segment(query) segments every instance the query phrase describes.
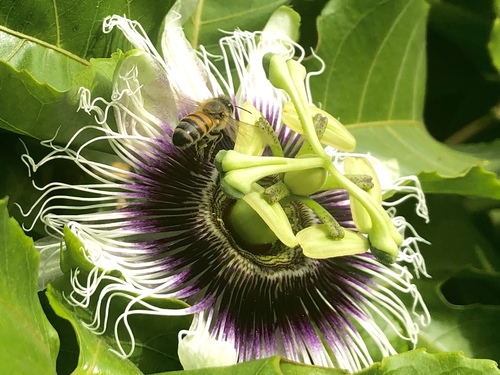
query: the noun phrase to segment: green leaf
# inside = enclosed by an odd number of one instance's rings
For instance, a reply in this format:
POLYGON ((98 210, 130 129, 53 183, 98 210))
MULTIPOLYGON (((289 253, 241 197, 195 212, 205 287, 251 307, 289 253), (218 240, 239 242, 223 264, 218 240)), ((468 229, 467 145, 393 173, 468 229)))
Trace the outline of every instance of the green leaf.
MULTIPOLYGON (((468 213, 464 206, 464 198, 431 194, 427 199, 432 223, 426 226, 421 220, 412 220, 410 203, 398 208, 398 213, 404 215, 412 224, 419 234, 432 243, 432 246, 422 246, 421 250, 427 265, 427 270, 431 277, 414 280, 429 310, 431 317, 430 325, 421 328, 419 345, 434 351, 462 350, 466 356, 480 358, 490 358, 500 362, 500 328, 497 322, 500 315, 500 255, 497 250, 479 230, 478 224, 482 221, 468 213)), ((484 233, 488 235, 488 228, 484 228, 484 233)))
POLYGON ((379 158, 384 161, 394 160, 398 165, 402 175, 416 174, 423 171, 428 172, 436 171, 441 177, 451 178, 461 174, 473 165, 483 163, 482 159, 456 151, 434 140, 427 132, 421 123, 413 121, 380 121, 367 124, 353 125, 349 127, 358 142, 359 149, 364 152, 371 151, 379 158))
POLYGON ((500 175, 500 139, 497 139, 492 142, 486 143, 471 143, 456 145, 455 148, 456 150, 467 153, 474 156, 479 159, 487 160, 486 164, 483 166, 489 171, 495 172, 498 175, 500 175))
MULTIPOLYGON (((434 140, 427 132, 422 122, 425 85, 426 51, 425 38, 427 7, 423 0, 389 0, 373 2, 358 0, 332 0, 325 7, 318 20, 319 43, 315 53, 325 61, 325 71, 319 76, 310 78, 313 99, 348 126, 357 139, 357 152, 369 152, 376 157, 395 165, 401 175, 420 174, 425 181, 423 189, 442 189, 449 192, 498 198, 500 189, 491 180, 491 174, 479 168, 470 169, 483 164, 483 160, 467 154, 455 151, 434 140), (488 180, 487 186, 479 185, 488 180)), ((310 72, 319 69, 318 62, 312 59, 304 61, 310 72)))
MULTIPOLYGON (((49 2, 27 1, 20 2, 2 1, 0 5, 0 29, 8 34, 19 36, 22 40, 26 40, 25 44, 32 44, 46 46, 48 50, 86 60, 91 58, 108 56, 118 48, 126 50, 129 46, 124 37, 118 33, 110 37, 102 33, 102 22, 105 17, 114 14, 123 15, 130 19, 138 19, 143 27, 155 40, 164 17, 174 2, 173 0, 159 2, 155 0, 145 0, 138 2, 133 2, 122 0, 104 0, 97 3, 93 0, 84 0, 76 2, 68 1, 49 2)), ((33 64, 37 62, 43 70, 45 65, 25 55, 33 64)))
POLYGON ((37 82, 44 83, 49 83, 54 90, 65 91, 71 87, 72 77, 89 65, 88 61, 80 58, 62 49, 54 47, 42 41, 34 40, 28 36, 4 28, 0 28, 0 35, 2 42, 0 49, 0 60, 6 65, 18 71, 27 71, 37 82), (53 69, 46 69, 50 66, 53 69))
MULTIPOLYGON (((421 121, 425 86, 425 35, 427 8, 422 0, 388 0, 382 1, 343 0, 328 2, 317 21, 318 25, 319 41, 316 53, 325 61, 326 69, 322 75, 311 79, 313 99, 321 104, 325 110, 339 117, 343 124, 358 124, 372 121, 407 120, 421 121)), ((310 60, 311 70, 318 66, 314 60, 310 60)))
MULTIPOLYGON (((93 87, 95 93, 106 93, 104 97, 109 97, 111 92, 111 79, 118 56, 111 59, 94 59, 88 67, 83 66, 68 84, 67 91, 60 91, 48 84, 38 82, 33 75, 25 70, 18 71, 8 64, 0 61, 0 100, 2 104, 2 110, 0 114, 0 127, 12 132, 29 136, 41 140, 47 140, 55 138, 56 142, 65 144, 72 138, 79 129, 88 124, 93 122, 93 118, 83 111, 77 112, 79 100, 78 90, 80 86, 93 87)), ((80 144, 102 133, 90 130, 77 140, 76 144, 80 144)), ((53 64, 54 70, 64 70, 64 63, 53 64)))
POLYGON ((194 0, 189 2, 186 6, 191 8, 187 14, 191 14, 190 18, 184 25, 184 30, 187 38, 191 45, 195 47, 202 45, 209 51, 213 53, 220 50, 218 44, 219 39, 223 36, 220 30, 228 31, 232 31, 238 28, 242 30, 251 31, 262 30, 266 24, 271 14, 281 6, 287 4, 290 0, 255 0, 249 3, 239 1, 223 2, 214 0, 198 1, 194 0))
POLYGON ((346 375, 350 373, 345 370, 314 367, 289 361, 278 356, 274 356, 269 358, 241 363, 233 366, 210 368, 206 368, 197 370, 181 371, 170 373, 167 374, 190 375, 231 375, 235 374, 248 375, 269 375, 273 374, 286 375, 306 375, 310 374, 319 375, 346 375))
POLYGON ((500 71, 500 0, 495 0, 494 4, 495 8, 496 17, 494 21, 490 36, 490 40, 488 44, 488 47, 492 61, 498 71, 500 71))
POLYGON ((358 375, 411 374, 423 374, 444 375, 450 374, 479 375, 488 374, 486 375, 500 374, 495 362, 490 360, 481 360, 465 358, 461 352, 429 354, 422 350, 414 350, 395 356, 384 358, 381 363, 377 363, 369 368, 357 373, 358 375))
POLYGON ((485 167, 494 166, 493 161, 497 162, 489 152, 488 156, 492 158, 492 162, 484 159, 482 154, 477 152, 468 154, 454 150, 434 140, 420 123, 398 121, 390 122, 381 121, 367 125, 354 125, 348 128, 357 139, 359 151, 372 153, 379 159, 398 168, 401 175, 418 175, 425 193, 440 193, 459 194, 500 199, 500 184, 494 172, 486 171, 485 167))
MULTIPOLYGON (((30 1, 13 3, 9 1, 0 2, 0 11, 0 100, 2 107, 0 114, 0 127, 16 133, 28 135, 40 140, 52 139, 56 135, 55 142, 65 144, 78 129, 93 122, 92 118, 83 112, 77 113, 79 100, 78 89, 82 86, 91 89, 94 97, 99 96, 109 98, 111 94, 111 81, 117 57, 109 59, 88 60, 93 57, 106 57, 118 48, 127 49, 131 46, 118 30, 107 37, 102 33, 102 22, 105 17, 116 13, 140 20, 143 28, 150 34, 155 42, 163 19, 172 3, 168 1, 159 3, 154 0, 130 3, 125 1, 105 0, 96 5, 95 1, 85 0, 77 3, 66 1, 55 3, 30 1)), ((78 145, 95 136, 95 132, 89 131, 74 144, 78 145)))
POLYGON ((143 374, 131 361, 122 358, 112 352, 112 346, 108 345, 106 336, 97 336, 87 329, 78 318, 73 308, 66 301, 63 295, 49 285, 46 293, 51 306, 58 315, 71 323, 76 333, 80 349, 80 354, 77 367, 73 374, 86 374, 90 373, 107 374, 121 374, 125 375, 132 374, 143 374))
POLYGON ((33 241, 25 235, 15 220, 10 218, 6 209, 8 199, 2 199, 0 203, 0 343, 0 374, 55 374, 56 359, 59 346, 59 341, 55 331, 49 323, 41 307, 36 291, 38 271, 38 255, 34 249, 33 241))
MULTIPOLYGON (((362 375, 394 375, 398 374, 405 375, 411 374, 420 375, 460 374, 469 375, 480 375, 485 374, 489 375, 500 374, 495 362, 490 360, 480 360, 465 358, 461 352, 430 354, 422 350, 416 350, 385 358, 380 362, 374 364, 368 368, 353 374, 362 375)), ((270 374, 283 375, 332 375, 351 374, 346 370, 315 367, 297 363, 276 356, 270 358, 238 364, 233 366, 169 373, 170 374, 200 375, 249 374, 266 375, 270 374)))
POLYGON ((443 176, 435 172, 429 173, 423 172, 419 174, 419 178, 422 184, 422 187, 425 192, 434 193, 463 194, 472 195, 478 197, 500 199, 500 181, 495 173, 487 171, 481 166, 475 166, 466 170, 462 173, 456 173, 457 177, 442 179, 443 176))

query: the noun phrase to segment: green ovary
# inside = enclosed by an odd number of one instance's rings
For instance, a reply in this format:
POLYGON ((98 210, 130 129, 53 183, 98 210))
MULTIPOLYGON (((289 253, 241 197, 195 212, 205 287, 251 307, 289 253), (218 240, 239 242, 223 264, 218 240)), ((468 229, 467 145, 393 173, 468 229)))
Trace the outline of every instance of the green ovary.
POLYGON ((314 169, 293 171, 285 173, 284 178, 284 182, 287 187, 292 194, 303 196, 308 196, 318 191, 323 185, 327 177, 326 169, 322 168, 312 168, 314 169))
POLYGON ((265 222, 253 208, 243 200, 237 200, 231 210, 229 217, 230 222, 233 229, 244 242, 254 245, 263 244, 269 244, 277 240, 277 237, 265 222))

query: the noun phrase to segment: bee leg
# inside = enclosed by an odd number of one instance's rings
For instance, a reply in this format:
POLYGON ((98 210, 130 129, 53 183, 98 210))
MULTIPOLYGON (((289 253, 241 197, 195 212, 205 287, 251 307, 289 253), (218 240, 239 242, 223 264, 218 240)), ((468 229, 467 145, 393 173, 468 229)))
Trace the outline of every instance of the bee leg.
POLYGON ((205 155, 205 147, 207 146, 207 142, 204 140, 197 142, 196 147, 197 156, 196 159, 200 164, 203 163, 205 155))
POLYGON ((215 130, 210 133, 207 138, 209 138, 207 142, 207 145, 209 141, 210 143, 210 147, 207 153, 207 158, 210 160, 213 153, 217 144, 220 142, 223 136, 222 132, 218 130, 215 130))

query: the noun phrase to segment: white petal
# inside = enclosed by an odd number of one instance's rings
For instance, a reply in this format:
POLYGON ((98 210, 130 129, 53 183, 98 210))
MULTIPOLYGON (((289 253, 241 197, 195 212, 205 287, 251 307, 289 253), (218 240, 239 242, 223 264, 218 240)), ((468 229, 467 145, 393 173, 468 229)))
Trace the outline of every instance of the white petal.
POLYGON ((200 369, 209 367, 226 366, 236 364, 237 360, 237 353, 235 349, 229 342, 221 341, 211 338, 205 333, 188 332, 186 336, 179 341, 178 353, 181 364, 185 370, 189 370, 200 369))
POLYGON ((196 9, 198 2, 197 0, 184 0, 176 2, 169 12, 165 20, 165 25, 161 40, 162 51, 165 61, 168 79, 174 90, 181 98, 189 98, 195 101, 200 102, 209 98, 214 97, 222 93, 222 89, 209 74, 203 62, 197 57, 196 53, 185 36, 182 27, 183 23, 193 14, 196 9))

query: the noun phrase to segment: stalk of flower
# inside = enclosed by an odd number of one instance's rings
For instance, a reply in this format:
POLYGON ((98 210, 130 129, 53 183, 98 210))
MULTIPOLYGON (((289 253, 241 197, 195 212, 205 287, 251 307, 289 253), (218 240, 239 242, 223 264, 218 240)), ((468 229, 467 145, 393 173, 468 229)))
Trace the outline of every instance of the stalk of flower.
MULTIPOLYGON (((346 170, 346 176, 336 167, 353 148, 354 138, 337 120, 313 107, 304 85, 306 74, 299 62, 292 59, 298 46, 284 35, 266 31, 255 33, 236 31, 223 37, 220 42, 227 72, 218 72, 204 48, 198 57, 182 34, 179 2, 167 17, 162 43, 164 57, 156 51, 138 23, 114 15, 105 21, 105 32, 118 27, 137 49, 125 54, 115 74, 112 100, 90 99, 90 92, 82 88, 81 109, 94 114, 104 136, 94 141, 109 140, 117 158, 129 168, 123 169, 85 156, 89 143, 75 151, 46 143, 54 151, 38 164, 26 154, 25 160, 32 170, 61 156, 73 161, 97 183, 72 187, 56 182, 44 188, 44 194, 34 208, 41 208, 39 217, 55 236, 75 237, 81 245, 71 251, 81 252, 80 270, 73 268, 73 293, 69 298, 74 305, 87 306, 91 298, 97 298, 99 308, 88 327, 100 333, 107 329, 107 308, 115 296, 128 292, 130 303, 115 324, 127 324, 127 317, 135 313, 168 315, 195 314, 191 328, 179 335, 179 357, 185 369, 224 365, 277 355, 308 364, 359 370, 378 358, 397 353, 387 331, 382 330, 382 324, 399 339, 416 344, 419 324, 425 324, 429 316, 406 265, 381 263, 372 253, 376 249, 391 262, 397 258, 426 274, 417 246, 421 240, 403 218, 395 218, 392 209, 388 214, 370 192, 378 183, 371 168, 346 170), (234 117, 249 123, 236 132, 236 145, 225 128, 221 137, 185 148, 175 147, 171 138, 179 120, 197 109, 195 104, 222 95, 228 97, 236 109, 234 117), (273 69, 292 78, 290 88, 265 72, 262 60, 271 51, 279 63, 273 69), (178 309, 160 309, 147 302, 147 297, 180 299, 190 306, 178 309), (61 192, 68 201, 64 214, 50 196, 61 192), (334 156, 326 153, 321 142, 327 143, 336 134, 334 156), (235 90, 230 68, 237 72, 240 87, 235 90), (114 112, 117 130, 108 125, 110 112, 114 112), (408 309, 401 299, 408 294, 414 302, 408 309), (80 199, 80 191, 86 191, 94 201, 80 199), (412 235, 403 240, 401 236, 408 227, 412 235), (361 207, 363 214, 353 214, 355 204, 361 207), (367 216, 370 224, 356 224, 367 216)), ((135 345, 126 352, 117 336, 117 354, 129 357, 135 345)), ((286 16, 291 10, 281 9, 286 16)))

